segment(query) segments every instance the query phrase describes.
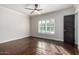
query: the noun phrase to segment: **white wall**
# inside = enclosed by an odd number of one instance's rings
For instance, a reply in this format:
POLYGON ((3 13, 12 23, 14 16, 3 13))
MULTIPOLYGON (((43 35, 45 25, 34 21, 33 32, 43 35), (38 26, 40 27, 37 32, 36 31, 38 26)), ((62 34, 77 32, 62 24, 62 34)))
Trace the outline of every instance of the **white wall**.
POLYGON ((0 43, 9 41, 18 39, 23 38, 29 36, 29 17, 20 13, 10 9, 3 7, 0 6, 0 43))
POLYGON ((78 50, 79 48, 79 9, 78 11, 78 23, 77 21, 78 25, 77 23, 78 27, 77 25, 78 29, 77 27, 77 33, 78 45, 78 50))
POLYGON ((76 4, 75 6, 75 10, 77 22, 77 26, 76 30, 77 28, 77 34, 76 32, 77 36, 76 35, 77 39, 78 47, 79 50, 79 5, 76 4))
POLYGON ((75 13, 75 43, 78 44, 78 13, 75 13))
POLYGON ((35 16, 30 17, 30 23, 31 23, 30 27, 31 31, 30 29, 31 33, 31 36, 39 37, 44 38, 46 38, 54 40, 63 41, 63 31, 64 33, 63 29, 63 25, 64 21, 63 17, 66 15, 69 15, 74 14, 74 8, 66 8, 68 9, 64 9, 56 12, 53 12, 46 14, 35 16), (50 19, 48 20, 53 19, 55 19, 56 27, 55 34, 44 34, 38 33, 38 21, 43 19, 50 19))

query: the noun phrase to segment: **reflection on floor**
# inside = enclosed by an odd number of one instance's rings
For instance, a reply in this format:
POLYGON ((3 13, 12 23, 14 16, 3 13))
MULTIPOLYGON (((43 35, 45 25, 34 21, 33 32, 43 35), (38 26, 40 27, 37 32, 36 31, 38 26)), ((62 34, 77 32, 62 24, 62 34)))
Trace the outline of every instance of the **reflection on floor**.
POLYGON ((3 54, 6 55, 74 55, 78 54, 77 48, 71 45, 62 43, 62 42, 55 41, 46 39, 31 37, 27 38, 25 38, 13 41, 4 43, 2 44, 0 44, 0 54, 3 55, 3 54))

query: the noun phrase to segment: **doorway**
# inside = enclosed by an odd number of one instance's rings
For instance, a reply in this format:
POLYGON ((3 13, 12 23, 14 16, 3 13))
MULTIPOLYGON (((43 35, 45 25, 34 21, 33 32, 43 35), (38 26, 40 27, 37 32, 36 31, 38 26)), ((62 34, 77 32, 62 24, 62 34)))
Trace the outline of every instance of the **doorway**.
POLYGON ((75 15, 66 15, 68 16, 64 16, 64 43, 66 43, 74 45, 75 43, 75 15))

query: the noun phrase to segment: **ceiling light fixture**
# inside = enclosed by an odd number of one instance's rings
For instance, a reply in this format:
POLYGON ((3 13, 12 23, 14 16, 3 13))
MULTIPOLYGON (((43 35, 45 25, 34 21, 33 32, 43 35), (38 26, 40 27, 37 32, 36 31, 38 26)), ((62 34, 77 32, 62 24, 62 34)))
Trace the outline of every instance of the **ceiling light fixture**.
POLYGON ((34 4, 34 8, 26 8, 24 9, 32 10, 31 14, 33 14, 35 12, 39 14, 41 13, 39 11, 43 10, 38 8, 38 4, 34 4))

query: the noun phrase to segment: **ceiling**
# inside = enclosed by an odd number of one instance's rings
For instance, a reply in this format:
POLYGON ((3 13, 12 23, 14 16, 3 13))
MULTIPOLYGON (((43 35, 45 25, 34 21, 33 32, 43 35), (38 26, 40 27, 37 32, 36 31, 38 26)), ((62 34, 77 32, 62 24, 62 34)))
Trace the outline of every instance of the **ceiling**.
MULTIPOLYGON (((1 4, 0 6, 6 7, 7 8, 12 9, 21 13, 32 16, 33 15, 39 15, 37 13, 31 14, 29 13, 33 10, 28 10, 24 8, 34 8, 34 4, 1 4)), ((39 4, 38 8, 40 9, 44 9, 42 11, 38 11, 41 13, 39 14, 49 13, 47 12, 52 12, 60 10, 74 6, 71 4, 39 4)))

